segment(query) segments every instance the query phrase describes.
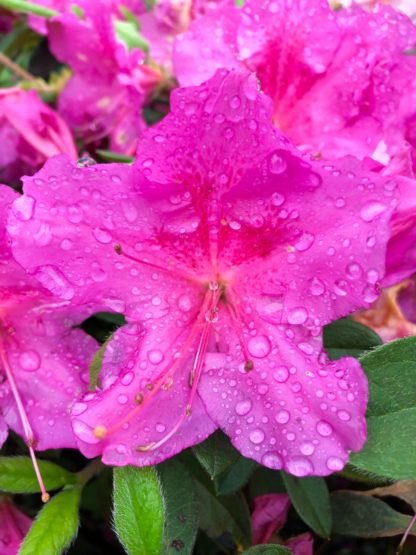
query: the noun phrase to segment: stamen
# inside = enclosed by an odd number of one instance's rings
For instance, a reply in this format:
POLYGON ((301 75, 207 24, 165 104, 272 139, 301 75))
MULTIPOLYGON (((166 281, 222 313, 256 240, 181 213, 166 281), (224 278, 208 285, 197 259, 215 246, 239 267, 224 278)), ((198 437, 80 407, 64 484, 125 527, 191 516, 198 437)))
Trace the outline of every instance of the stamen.
POLYGON ((182 360, 183 356, 192 345, 200 333, 200 329, 202 321, 202 317, 211 305, 213 296, 220 298, 218 292, 214 293, 210 290, 206 293, 200 312, 196 319, 194 326, 191 330, 188 338, 182 347, 180 354, 167 371, 163 370, 154 384, 148 384, 144 387, 150 392, 146 396, 141 393, 140 402, 137 404, 137 395, 135 399, 137 406, 132 409, 114 425, 107 429, 105 426, 97 425, 93 432, 96 438, 101 439, 110 435, 119 430, 122 426, 133 418, 146 407, 160 389, 167 390, 172 387, 173 381, 173 376, 182 360), (106 435, 101 435, 104 429, 106 435))
MULTIPOLYGON (((206 320, 198 345, 189 379, 191 390, 185 410, 169 433, 167 434, 157 442, 153 442, 142 446, 137 446, 137 451, 141 452, 146 451, 152 451, 159 448, 169 440, 178 430, 182 425, 186 419, 190 417, 192 413, 192 407, 202 373, 209 336, 211 330, 211 326, 214 322, 210 320, 206 320)), ((222 292, 216 287, 213 288, 210 286, 211 298, 208 297, 209 301, 209 307, 207 311, 218 311, 217 305, 222 292)), ((207 297, 210 293, 207 293, 207 297)))
POLYGON ((0 338, 0 359, 16 404, 24 432, 27 444, 34 469, 41 493, 41 498, 44 503, 49 502, 50 496, 46 490, 34 450, 35 443, 34 435, 20 395, 13 374, 11 367, 8 360, 3 342, 0 338))
POLYGON ((157 264, 140 259, 125 252, 120 243, 117 243, 113 245, 115 253, 126 258, 133 261, 155 269, 162 272, 167 273, 171 276, 173 272, 177 277, 191 281, 195 283, 200 283, 194 277, 171 266, 169 267, 168 265, 164 267, 157 264))
POLYGON ((245 342, 242 323, 242 319, 239 315, 236 306, 235 298, 230 286, 229 288, 228 286, 225 305, 227 309, 231 319, 235 327, 235 332, 236 332, 245 361, 244 368, 246 372, 252 371, 254 367, 254 363, 250 356, 245 342))

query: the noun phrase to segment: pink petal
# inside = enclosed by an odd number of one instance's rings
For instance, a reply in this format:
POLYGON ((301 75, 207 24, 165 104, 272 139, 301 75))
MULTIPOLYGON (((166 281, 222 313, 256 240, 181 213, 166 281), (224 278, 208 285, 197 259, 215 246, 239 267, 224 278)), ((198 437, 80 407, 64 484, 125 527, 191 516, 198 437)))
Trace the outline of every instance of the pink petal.
POLYGON ((5 499, 0 502, 0 545, 2 555, 17 555, 21 542, 28 531, 32 523, 32 520, 19 510, 9 501, 9 500, 5 499))
POLYGON ((257 496, 254 500, 254 509, 251 515, 253 536, 253 545, 268 543, 274 532, 278 531, 282 528, 286 521, 288 510, 290 506, 290 500, 287 494, 265 494, 267 495, 257 496))
POLYGON ((291 549, 294 555, 313 555, 313 538, 311 534, 307 533, 289 539, 286 545, 291 549))

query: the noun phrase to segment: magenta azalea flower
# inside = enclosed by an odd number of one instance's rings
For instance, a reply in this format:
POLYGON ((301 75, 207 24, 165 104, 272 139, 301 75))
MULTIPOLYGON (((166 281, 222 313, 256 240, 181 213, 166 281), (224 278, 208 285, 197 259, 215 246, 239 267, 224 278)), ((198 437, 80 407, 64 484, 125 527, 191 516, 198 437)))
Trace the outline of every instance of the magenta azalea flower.
MULTIPOLYGON (((5 221, 13 200, 18 211, 24 202, 25 209, 19 211, 19 217, 25 219, 30 218, 35 201, 21 197, 10 188, 1 185, 0 239, 1 243, 0 270, 0 293, 1 301, 0 324, 0 445, 4 444, 9 427, 25 438, 35 464, 33 449, 43 450, 51 448, 76 447, 69 419, 69 405, 86 390, 88 382, 88 364, 96 348, 95 341, 80 330, 72 328, 82 317, 82 310, 69 307, 61 299, 54 297, 20 267, 12 257, 5 233, 5 221)), ((38 229, 37 244, 47 243, 50 232, 46 225, 38 229)))
POLYGON ((259 496, 254 499, 254 505, 251 517, 253 536, 253 544, 255 545, 268 543, 274 533, 282 528, 286 521, 289 508, 291 503, 288 495, 284 494, 268 494, 259 496))
POLYGON ((0 551, 1 555, 17 555, 21 543, 32 524, 32 520, 19 510, 6 498, 0 498, 0 551))
POLYGON ((71 67, 75 73, 59 97, 59 111, 78 135, 88 142, 109 136, 111 150, 127 154, 133 154, 137 145, 137 139, 145 125, 142 115, 143 104, 146 96, 160 80, 160 75, 157 70, 144 65, 144 53, 138 49, 128 51, 126 46, 116 39, 111 13, 98 4, 90 3, 85 10, 85 18, 81 19, 72 13, 53 18, 48 24, 50 48, 57 58, 71 67))
POLYGON ((71 134, 67 126, 58 114, 41 100, 35 91, 24 91, 17 87, 0 90, 0 138, 2 146, 0 153, 0 176, 3 181, 16 181, 25 173, 32 173, 40 167, 49 157, 61 153, 65 153, 75 159, 78 153, 71 134))
POLYGON ((246 0, 242 9, 236 7, 219 10, 195 21, 188 32, 178 37, 175 48, 174 63, 175 73, 182 85, 195 85, 207 80, 218 67, 232 68, 247 67, 256 73, 261 82, 262 89, 273 98, 273 116, 276 126, 287 133, 298 146, 328 158, 351 154, 361 158, 369 155, 384 162, 386 149, 392 154, 404 139, 408 140, 416 115, 416 98, 413 91, 416 68, 416 59, 403 53, 416 45, 416 28, 408 18, 388 6, 378 6, 370 13, 356 6, 350 10, 331 11, 326 0, 295 0, 290 2, 271 0, 246 0))
POLYGON ((383 276, 389 219, 396 202, 394 180, 362 171, 360 163, 351 157, 329 164, 315 161, 293 147, 273 126, 270 99, 258 92, 255 77, 223 71, 201 87, 178 89, 172 95, 171 114, 143 135, 135 165, 101 165, 79 168, 64 156, 52 158, 34 178, 25 178, 25 196, 16 204, 10 224, 15 255, 21 264, 56 295, 94 311, 108 309, 124 313, 129 323, 115 333, 105 352, 100 389, 73 408, 73 426, 81 451, 90 458, 101 454, 105 463, 145 465, 156 463, 207 437, 218 426, 225 431, 242 454, 275 469, 283 468, 296 475, 327 474, 342 469, 351 450, 360 450, 366 438, 367 381, 357 360, 348 358, 329 363, 322 349, 321 326, 374 301, 378 294, 378 280, 383 276), (35 240, 47 228, 47 240, 35 240))

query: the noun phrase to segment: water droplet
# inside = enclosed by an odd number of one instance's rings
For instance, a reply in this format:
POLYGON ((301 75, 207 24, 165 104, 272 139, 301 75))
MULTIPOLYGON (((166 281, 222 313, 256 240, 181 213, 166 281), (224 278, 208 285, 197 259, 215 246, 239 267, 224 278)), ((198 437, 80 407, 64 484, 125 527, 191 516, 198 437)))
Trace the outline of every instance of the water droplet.
POLYGON ((289 421, 290 417, 290 413, 289 412, 285 410, 282 410, 278 412, 275 417, 276 421, 280 424, 285 424, 289 421))
POLYGON ((265 435, 263 431, 259 429, 256 429, 249 433, 249 435, 250 441, 255 444, 259 444, 262 443, 265 437, 265 435))
POLYGON ((134 378, 134 373, 132 372, 127 372, 126 375, 125 373, 121 379, 121 383, 126 386, 130 385, 132 382, 134 378))
POLYGON ((16 199, 13 206, 13 211, 18 219, 23 220, 21 221, 26 221, 30 220, 33 216, 35 208, 36 200, 32 197, 27 195, 23 195, 16 199))
POLYGON ((308 456, 312 455, 313 454, 315 450, 315 446, 311 443, 309 442, 305 442, 300 446, 300 450, 303 455, 308 456))
POLYGON ((368 285, 363 289, 364 301, 368 303, 372 303, 378 298, 379 294, 378 288, 372 285, 368 285))
POLYGON ((77 416, 82 414, 87 410, 88 406, 86 403, 79 402, 74 404, 71 409, 71 415, 73 416, 77 416))
POLYGON ((252 402, 249 400, 245 400, 238 402, 235 407, 235 411, 238 415, 242 416, 249 413, 252 408, 252 402))
POLYGON ((273 193, 271 197, 271 201, 272 205, 278 207, 282 205, 285 201, 285 197, 281 194, 276 192, 274 193, 273 193))
POLYGON ((88 444, 96 444, 101 440, 94 436, 93 428, 88 425, 84 422, 80 420, 74 419, 72 422, 72 426, 74 434, 82 441, 88 444))
POLYGON ((73 246, 73 242, 71 240, 67 239, 62 239, 60 247, 61 245, 62 250, 66 251, 70 250, 73 246))
POLYGON ((230 102, 230 107, 233 109, 238 109, 241 105, 241 101, 239 97, 237 96, 233 96, 230 102))
POLYGON ((382 214, 387 210, 387 206, 379 202, 374 201, 370 201, 363 206, 360 212, 361 218, 366 222, 370 222, 382 214))
POLYGON ((120 395, 119 395, 117 399, 119 404, 125 405, 128 401, 128 397, 126 395, 122 394, 120 395))
POLYGON ((361 266, 357 263, 350 263, 346 268, 348 276, 352 279, 359 279, 362 275, 363 271, 361 266))
POLYGON ((190 297, 187 295, 181 295, 178 299, 178 305, 179 309, 183 312, 188 312, 190 311, 192 307, 192 303, 190 297))
POLYGON ((286 382, 288 380, 289 376, 289 371, 287 367, 285 366, 279 366, 273 373, 273 377, 277 382, 282 383, 286 382))
POLYGON ((344 280, 336 280, 334 284, 334 291, 336 295, 341 296, 346 296, 348 292, 348 285, 346 281, 344 280))
POLYGON ((309 281, 309 289, 310 293, 314 296, 321 296, 325 291, 325 285, 322 280, 319 279, 315 277, 309 281))
POLYGON ((323 437, 328 437, 332 434, 333 430, 332 426, 327 422, 322 420, 317 423, 317 424, 316 428, 318 433, 323 437))
POLYGON ((109 232, 101 228, 94 228, 93 233, 94 236, 97 241, 103 244, 107 244, 111 242, 112 238, 112 237, 109 232))
POLYGON ((36 371, 40 366, 41 360, 40 356, 37 352, 33 350, 22 352, 19 357, 19 362, 22 368, 27 371, 30 372, 36 371))
POLYGON ((304 232, 301 236, 295 243, 295 247, 298 251, 302 252, 308 250, 312 245, 314 241, 315 237, 312 233, 304 232))
POLYGON ((166 426, 161 423, 157 423, 155 428, 158 433, 164 433, 166 429, 166 426))
POLYGON ((285 159, 280 156, 280 154, 276 152, 275 152, 270 155, 268 162, 268 166, 271 173, 275 174, 279 174, 283 173, 286 169, 287 167, 287 163, 285 159))
POLYGON ((343 421, 347 422, 347 421, 351 420, 351 414, 347 411, 343 410, 339 410, 337 413, 338 418, 343 421))
POLYGON ((260 358, 264 358, 270 353, 271 349, 271 345, 269 340, 265 335, 260 335, 254 337, 249 340, 248 345, 248 349, 250 353, 253 357, 260 358))
POLYGON ((344 468, 345 464, 340 458, 336 457, 329 457, 326 463, 329 470, 334 471, 340 471, 344 468))
POLYGON ((158 350, 152 350, 148 351, 147 356, 149 360, 151 363, 156 365, 160 363, 164 360, 164 355, 162 351, 158 350))
POLYGON ((68 207, 68 219, 71 223, 75 224, 80 223, 83 219, 83 213, 82 208, 78 205, 73 205, 68 207))
POLYGON ((212 324, 217 322, 219 318, 219 311, 217 307, 214 308, 206 310, 205 317, 206 322, 207 322, 212 324))
POLYGON ((234 230, 236 231, 240 229, 241 229, 241 224, 239 222, 235 221, 230 221, 229 223, 229 227, 234 230))
POLYGON ((306 322, 308 315, 308 313, 306 309, 302 307, 296 307, 290 311, 287 317, 289 324, 296 325, 300 325, 306 322))
POLYGON ((264 454, 261 460, 262 464, 266 466, 275 470, 280 470, 283 466, 283 460, 280 455, 274 452, 269 452, 264 454))
POLYGON ((288 472, 296 476, 301 477, 309 475, 313 473, 314 468, 311 462, 303 458, 299 457, 293 459, 286 462, 286 467, 288 472))

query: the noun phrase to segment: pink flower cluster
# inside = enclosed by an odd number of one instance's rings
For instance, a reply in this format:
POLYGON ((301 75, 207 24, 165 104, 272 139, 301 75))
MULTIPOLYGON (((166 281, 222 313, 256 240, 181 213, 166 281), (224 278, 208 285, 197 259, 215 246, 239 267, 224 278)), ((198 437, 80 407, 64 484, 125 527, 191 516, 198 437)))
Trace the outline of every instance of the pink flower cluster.
POLYGON ((61 14, 48 21, 31 22, 47 34, 52 52, 74 72, 58 99, 59 117, 33 94, 14 90, 0 95, 0 108, 6 144, 19 145, 3 152, 6 173, 17 158, 34 168, 49 158, 35 175, 23 177, 23 195, 1 187, 2 246, 0 264, 0 440, 5 441, 9 427, 26 437, 30 450, 77 446, 86 457, 101 456, 106 465, 154 465, 222 429, 241 453, 273 469, 283 469, 297 476, 325 475, 342 470, 351 451, 361 450, 366 439, 367 380, 357 360, 349 357, 331 363, 323 350, 322 326, 371 305, 379 296, 381 285, 393 285, 415 272, 416 58, 410 54, 416 43, 416 29, 411 20, 388 5, 332 11, 326 0, 246 0, 242 9, 230 1, 179 2, 161 1, 153 12, 146 12, 140 3, 123 3, 143 25, 132 28, 136 40, 148 43, 144 51, 118 34, 122 15, 116 2, 80 2, 82 18, 62 3, 61 14), (122 312, 127 322, 107 342, 97 390, 87 392, 88 365, 96 349, 95 342, 75 326, 98 311, 122 312), (133 164, 76 164, 75 147, 67 125, 88 144, 107 139, 111 150, 137 154, 133 164), (169 114, 158 124, 146 129, 141 112, 156 87, 174 88, 173 77, 182 85, 171 92, 169 114), (23 108, 6 102, 15 94, 23 108))

